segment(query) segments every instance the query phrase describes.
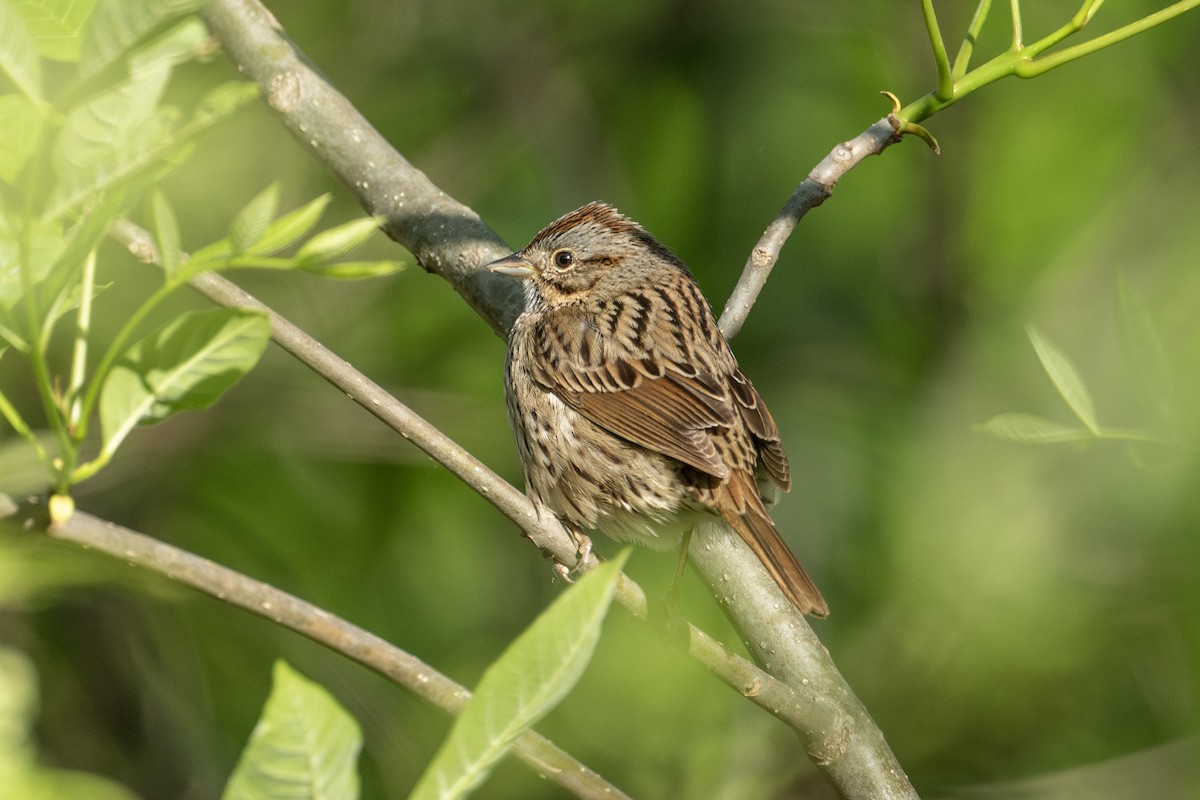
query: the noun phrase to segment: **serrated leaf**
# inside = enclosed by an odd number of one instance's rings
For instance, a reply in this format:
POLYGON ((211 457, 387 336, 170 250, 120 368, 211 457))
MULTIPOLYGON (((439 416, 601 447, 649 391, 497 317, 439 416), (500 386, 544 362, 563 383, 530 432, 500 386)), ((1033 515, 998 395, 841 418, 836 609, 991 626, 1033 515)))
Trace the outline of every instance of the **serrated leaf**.
MULTIPOLYGON (((71 172, 71 160, 65 157, 56 165, 64 171, 52 196, 46 218, 56 218, 92 199, 95 195, 111 193, 113 189, 135 189, 140 192, 147 176, 159 177, 185 158, 192 141, 244 104, 257 97, 257 89, 239 80, 219 86, 207 94, 188 123, 176 129, 174 123, 176 113, 170 110, 157 110, 151 113, 144 132, 132 141, 106 150, 103 139, 91 144, 98 150, 94 151, 83 145, 86 168, 78 173, 71 172)), ((138 76, 155 75, 166 70, 165 66, 146 70, 138 76)), ((81 128, 103 128, 104 122, 91 125, 82 121, 81 128)))
POLYGON ((557 705, 576 684, 592 656, 628 550, 616 559, 598 566, 569 588, 525 630, 487 671, 411 795, 410 800, 461 798, 481 783, 518 737, 557 705))
POLYGON ((159 255, 159 263, 169 279, 174 276, 178 269, 183 256, 178 223, 176 217, 163 193, 156 189, 151 195, 151 203, 155 232, 155 242, 159 255))
POLYGON ((181 410, 206 408, 235 383, 257 363, 269 340, 270 326, 265 315, 247 310, 223 308, 187 313, 136 343, 115 365, 105 381, 100 400, 100 416, 105 451, 111 453, 135 425, 157 422, 181 410))
POLYGON ((140 71, 121 83, 69 112, 52 154, 52 163, 58 182, 50 202, 52 209, 78 204, 85 198, 113 185, 153 157, 170 132, 171 117, 156 108, 170 72, 164 64, 161 68, 140 71))
POLYGON ((10 0, 25 19, 38 52, 43 58, 69 62, 79 61, 83 29, 96 0, 10 0))
POLYGON ((366 217, 353 220, 318 233, 302 245, 297 254, 297 260, 311 264, 317 264, 334 260, 362 243, 378 229, 383 219, 378 217, 366 217))
POLYGON ((282 661, 277 661, 274 668, 272 689, 259 720, 223 793, 222 800, 274 800, 282 798, 310 798, 314 800, 352 800, 360 795, 356 764, 362 737, 357 723, 324 688, 297 673, 282 661))
POLYGON ((230 238, 235 252, 245 252, 262 238, 278 207, 280 188, 279 182, 274 182, 245 205, 233 219, 230 230, 230 238))
POLYGON ((1003 440, 1031 444, 1048 444, 1092 440, 1096 435, 1085 428, 1067 425, 1032 414, 1012 412, 998 415, 980 425, 975 426, 976 430, 1003 440))
POLYGON ((1123 273, 1118 276, 1117 289, 1117 302, 1118 340, 1128 368, 1133 375, 1135 384, 1161 421, 1169 426, 1173 422, 1173 391, 1168 364, 1162 344, 1150 315, 1144 304, 1130 286, 1123 273))
POLYGON ((35 148, 43 126, 43 118, 32 102, 21 94, 8 94, 0 96, 0 180, 10 184, 14 182, 29 156, 35 148))
POLYGON ((80 69, 81 74, 93 73, 103 69, 115 61, 126 51, 154 29, 169 19, 199 9, 207 0, 98 0, 86 28, 82 45, 80 69))
POLYGON ((1100 428, 1095 415, 1093 402, 1076 368, 1069 358, 1053 344, 1033 325, 1029 325, 1026 330, 1045 371, 1052 381, 1061 396, 1079 420, 1094 434, 1099 433, 1100 428))
POLYGON ((381 277, 400 271, 404 266, 403 262, 394 260, 338 262, 329 264, 309 265, 301 263, 300 268, 307 272, 329 278, 344 280, 351 280, 381 277))
POLYGON ((25 20, 9 0, 0 0, 0 73, 5 74, 24 95, 35 102, 40 102, 42 98, 41 86, 42 82, 41 64, 32 35, 25 20))
POLYGON ((281 217, 270 224, 255 245, 247 249, 247 253, 253 255, 267 255, 287 247, 308 233, 320 218, 331 199, 331 194, 323 194, 301 207, 281 217))

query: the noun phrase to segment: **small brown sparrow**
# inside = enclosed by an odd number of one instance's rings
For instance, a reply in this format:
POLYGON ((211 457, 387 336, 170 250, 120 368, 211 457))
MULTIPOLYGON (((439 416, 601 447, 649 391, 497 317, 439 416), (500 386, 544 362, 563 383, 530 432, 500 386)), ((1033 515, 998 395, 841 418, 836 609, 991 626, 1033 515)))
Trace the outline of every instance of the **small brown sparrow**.
POLYGON ((699 287, 682 261, 640 226, 604 203, 593 202, 552 222, 521 251, 487 266, 491 271, 524 279, 526 306, 511 330, 506 369, 506 397, 509 417, 521 456, 528 494, 539 508, 551 511, 578 536, 581 529, 598 529, 613 537, 659 548, 686 548, 693 529, 707 535, 731 528, 747 543, 790 602, 802 613, 825 617, 829 609, 816 586, 781 539, 763 503, 767 481, 786 492, 790 486, 789 465, 770 413, 731 352, 699 287))

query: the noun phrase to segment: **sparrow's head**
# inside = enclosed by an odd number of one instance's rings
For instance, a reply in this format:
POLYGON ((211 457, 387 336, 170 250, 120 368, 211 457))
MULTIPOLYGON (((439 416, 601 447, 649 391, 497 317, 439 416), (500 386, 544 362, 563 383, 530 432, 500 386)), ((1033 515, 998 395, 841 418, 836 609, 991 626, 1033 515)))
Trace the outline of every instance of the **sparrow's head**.
POLYGON ((527 299, 532 303, 552 306, 575 301, 585 294, 616 295, 645 284, 663 271, 687 271, 682 262, 643 228, 607 204, 592 202, 554 221, 536 235, 526 247, 510 256, 492 263, 486 268, 497 273, 525 279, 527 299))

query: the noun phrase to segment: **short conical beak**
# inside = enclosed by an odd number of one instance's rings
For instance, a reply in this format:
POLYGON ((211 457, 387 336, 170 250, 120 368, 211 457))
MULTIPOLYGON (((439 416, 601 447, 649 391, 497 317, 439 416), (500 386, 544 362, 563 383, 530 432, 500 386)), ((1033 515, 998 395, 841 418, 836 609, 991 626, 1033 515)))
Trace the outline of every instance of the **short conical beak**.
POLYGON ((520 278, 531 278, 535 273, 531 265, 518 254, 514 254, 498 260, 486 266, 487 270, 503 275, 520 278))

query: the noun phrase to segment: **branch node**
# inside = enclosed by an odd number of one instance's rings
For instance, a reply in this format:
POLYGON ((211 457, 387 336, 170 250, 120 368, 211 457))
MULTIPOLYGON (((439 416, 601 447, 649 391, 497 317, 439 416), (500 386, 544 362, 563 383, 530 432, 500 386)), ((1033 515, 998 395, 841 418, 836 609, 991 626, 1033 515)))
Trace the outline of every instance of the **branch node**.
POLYGON ((917 123, 908 121, 899 117, 898 113, 901 109, 901 103, 897 96, 890 91, 884 90, 880 93, 891 99, 893 108, 886 117, 895 134, 895 138, 899 139, 905 135, 914 135, 923 140, 936 155, 941 153, 940 146, 933 135, 925 128, 917 123))

